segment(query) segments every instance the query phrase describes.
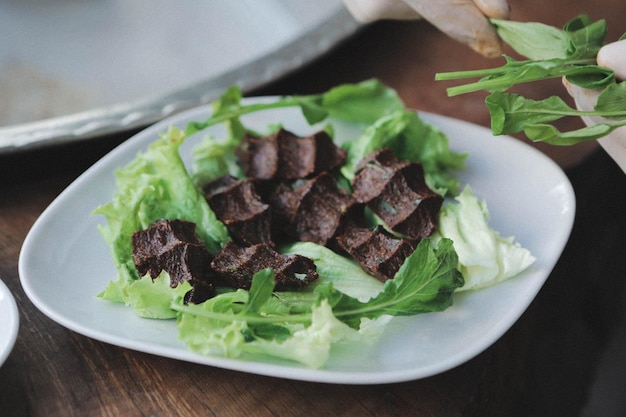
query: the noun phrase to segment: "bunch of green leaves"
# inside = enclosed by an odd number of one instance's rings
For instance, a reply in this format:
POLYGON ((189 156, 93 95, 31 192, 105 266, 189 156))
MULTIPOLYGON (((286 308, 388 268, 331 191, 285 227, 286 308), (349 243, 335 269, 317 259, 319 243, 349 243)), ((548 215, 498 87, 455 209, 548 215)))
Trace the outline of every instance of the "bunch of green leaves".
POLYGON ((496 68, 440 73, 436 74, 435 80, 452 80, 472 78, 480 78, 474 82, 449 88, 448 95, 453 96, 483 90, 492 93, 485 99, 491 118, 492 132, 497 135, 517 133, 523 131, 529 139, 557 145, 569 145, 585 141, 597 139, 626 124, 626 83, 617 81, 612 70, 597 65, 596 56, 603 44, 608 29, 604 20, 593 22, 587 15, 581 15, 570 21, 561 29, 535 22, 515 22, 495 19, 491 20, 502 40, 518 53, 529 59, 519 61, 507 56, 505 65, 496 68), (517 94, 506 93, 505 91, 518 84, 560 77, 564 77, 571 83, 579 87, 602 90, 593 111, 582 111, 571 107, 557 96, 541 100, 532 100, 517 94), (548 123, 569 116, 594 116, 611 120, 606 122, 568 132, 562 132, 548 123))

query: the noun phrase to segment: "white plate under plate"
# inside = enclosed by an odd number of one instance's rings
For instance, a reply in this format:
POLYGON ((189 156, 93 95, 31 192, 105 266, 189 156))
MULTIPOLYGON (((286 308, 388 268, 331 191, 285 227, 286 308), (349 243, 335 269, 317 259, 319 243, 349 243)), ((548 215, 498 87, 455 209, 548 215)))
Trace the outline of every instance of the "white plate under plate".
POLYGON ((19 315, 17 306, 15 300, 7 286, 0 279, 0 317, 2 318, 0 321, 0 366, 4 363, 12 350, 17 337, 19 326, 19 315))
MULTIPOLYGON (((454 305, 446 311, 393 319, 378 342, 371 346, 352 346, 334 349, 325 367, 317 370, 275 360, 246 360, 200 355, 190 351, 178 340, 175 322, 142 319, 135 316, 130 308, 95 298, 116 273, 107 247, 95 227, 105 219, 91 214, 95 207, 110 200, 115 190, 113 171, 133 159, 137 152, 143 150, 172 124, 183 128, 189 120, 204 120, 211 110, 205 106, 180 114, 144 130, 111 152, 70 185, 40 216, 26 238, 19 260, 21 282, 27 295, 42 312, 62 325, 86 336, 119 346, 172 358, 246 372, 317 382, 361 384, 388 383, 422 378, 448 370, 470 359, 491 345, 513 325, 534 298, 556 263, 568 239, 573 224, 575 201, 571 184, 561 169, 546 156, 520 141, 507 137, 493 137, 488 129, 455 119, 424 113, 421 118, 436 125, 448 135, 453 151, 468 152, 467 169, 459 174, 463 182, 468 183, 479 198, 486 199, 491 215, 491 225, 504 236, 513 236, 537 257, 536 263, 522 274, 503 283, 478 291, 455 295, 454 305)), ((297 109, 279 109, 246 116, 246 124, 258 129, 265 129, 268 123, 282 121, 285 127, 299 134, 311 132, 297 109)), ((356 127, 344 125, 336 129, 338 135, 356 134, 356 127)), ((191 137, 181 151, 186 159, 195 138, 191 137)))

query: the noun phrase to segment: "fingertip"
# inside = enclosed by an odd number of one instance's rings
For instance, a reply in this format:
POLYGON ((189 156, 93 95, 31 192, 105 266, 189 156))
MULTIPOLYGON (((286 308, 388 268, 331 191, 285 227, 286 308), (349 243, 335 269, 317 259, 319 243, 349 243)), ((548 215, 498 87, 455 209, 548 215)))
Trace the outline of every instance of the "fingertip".
POLYGON ((626 80, 626 39, 623 40, 607 44, 600 49, 597 55, 597 61, 598 65, 612 69, 614 72, 616 77, 622 80, 626 80))

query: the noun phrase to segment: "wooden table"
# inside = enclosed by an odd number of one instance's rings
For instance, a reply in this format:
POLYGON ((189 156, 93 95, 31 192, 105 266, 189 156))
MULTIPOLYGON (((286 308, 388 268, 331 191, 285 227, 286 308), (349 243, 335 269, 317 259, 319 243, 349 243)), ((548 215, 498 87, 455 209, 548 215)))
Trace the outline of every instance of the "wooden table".
MULTIPOLYGON (((5 416, 472 416, 574 415, 584 402, 597 359, 621 308, 624 256, 617 256, 624 240, 619 231, 626 231, 626 181, 609 159, 592 145, 560 149, 540 147, 567 169, 578 194, 578 215, 572 238, 559 264, 530 308, 503 337, 479 356, 448 372, 421 380, 377 386, 339 385, 304 382, 247 374, 163 358, 104 344, 65 329, 40 313, 26 297, 19 283, 17 265, 21 244, 36 218, 68 184, 115 145, 132 136, 132 131, 120 135, 62 147, 0 157, 0 276, 16 297, 20 313, 20 330, 14 350, 0 370, 0 415, 5 416)), ((383 22, 371 26, 317 62, 253 94, 281 94, 319 92, 337 84, 377 77, 397 90, 409 106, 489 125, 481 94, 450 98, 445 97, 445 85, 432 82, 435 72, 496 65, 441 35, 426 23, 383 22)), ((513 18, 558 24, 583 11, 595 18, 607 17, 616 38, 626 6, 596 0, 597 9, 582 1, 568 2, 571 12, 561 12, 561 1, 551 2, 513 2, 513 18)), ((563 93, 559 84, 542 85, 542 95, 563 93)))

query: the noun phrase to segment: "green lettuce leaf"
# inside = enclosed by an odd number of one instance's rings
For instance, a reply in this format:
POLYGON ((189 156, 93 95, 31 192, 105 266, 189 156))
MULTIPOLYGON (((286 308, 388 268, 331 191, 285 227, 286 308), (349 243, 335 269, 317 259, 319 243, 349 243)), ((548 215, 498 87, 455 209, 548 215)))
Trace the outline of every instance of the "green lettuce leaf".
POLYGON ((138 155, 131 163, 115 172, 117 191, 111 202, 97 207, 92 213, 105 216, 107 223, 99 226, 99 231, 111 249, 111 254, 118 272, 117 278, 99 295, 109 300, 128 303, 127 286, 139 279, 132 257, 132 234, 149 226, 155 221, 161 219, 181 219, 196 223, 196 233, 210 252, 216 252, 230 238, 224 225, 218 220, 201 193, 189 176, 179 154, 179 148, 185 137, 179 129, 171 128, 161 139, 151 144, 147 151, 138 155))
POLYGON ((236 177, 242 177, 241 168, 236 164, 237 160, 234 152, 236 147, 230 142, 221 141, 208 134, 200 143, 193 148, 192 155, 192 163, 191 174, 194 184, 200 188, 212 181, 224 175, 232 175, 236 177))
POLYGON ((422 163, 430 187, 443 193, 447 191, 454 195, 458 192, 459 184, 452 171, 464 168, 466 155, 452 152, 449 147, 448 139, 438 128, 421 120, 416 112, 410 110, 402 109, 381 118, 367 128, 362 136, 356 140, 347 144, 348 155, 346 163, 341 170, 342 174, 350 180, 354 177, 357 164, 365 155, 382 148, 388 148, 399 158, 404 160, 422 163))
POLYGON ((466 283, 458 290, 471 290, 486 287, 510 278, 520 273, 534 263, 535 259, 532 254, 518 243, 514 241, 514 237, 503 238, 488 225, 489 215, 486 203, 479 201, 468 186, 456 197, 457 203, 445 204, 440 215, 438 230, 433 238, 436 241, 443 238, 451 240, 458 257, 458 268, 462 273, 466 283))
POLYGON ((282 300, 277 302, 272 295, 274 286, 273 271, 267 268, 254 275, 250 291, 238 290, 231 293, 223 294, 197 305, 188 305, 174 304, 172 308, 179 312, 177 323, 180 339, 191 349, 204 354, 219 354, 228 357, 237 357, 251 355, 273 356, 285 360, 296 361, 313 368, 319 368, 327 361, 332 345, 343 340, 360 340, 364 342, 372 339, 372 326, 367 326, 367 337, 338 320, 326 300, 317 301, 317 297, 312 298, 308 309, 305 313, 295 314, 283 308, 285 304, 282 300))
POLYGON ((126 301, 133 309, 139 317, 155 319, 172 319, 176 317, 176 313, 171 307, 172 303, 178 299, 184 297, 185 293, 191 289, 191 285, 187 282, 182 283, 175 288, 170 288, 170 278, 166 272, 162 272, 157 278, 153 280, 147 275, 129 284, 126 289, 127 296, 126 301))
POLYGON ((328 284, 332 284, 334 288, 352 297, 364 302, 369 300, 380 293, 383 288, 382 282, 364 271, 355 261, 344 256, 338 254, 326 247, 310 242, 297 242, 290 245, 279 248, 281 253, 290 254, 298 254, 309 258, 314 261, 319 277, 314 283, 310 284, 311 288, 319 285, 328 284))

